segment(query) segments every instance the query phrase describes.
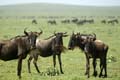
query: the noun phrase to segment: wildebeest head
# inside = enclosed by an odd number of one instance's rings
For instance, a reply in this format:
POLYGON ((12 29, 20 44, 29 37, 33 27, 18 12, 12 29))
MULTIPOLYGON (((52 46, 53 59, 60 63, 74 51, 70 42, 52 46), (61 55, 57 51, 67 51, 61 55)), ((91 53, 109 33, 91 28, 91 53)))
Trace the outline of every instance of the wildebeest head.
POLYGON ((30 42, 31 49, 34 49, 35 47, 37 37, 43 33, 42 29, 40 32, 34 32, 30 31, 32 32, 27 32, 26 30, 27 28, 24 29, 24 33, 27 37, 28 35, 29 44, 30 42))
POLYGON ((77 46, 79 41, 81 38, 80 33, 76 33, 75 35, 74 31, 70 37, 69 44, 68 45, 68 49, 73 50, 75 46, 77 46))
POLYGON ((63 46, 63 38, 61 37, 67 37, 68 36, 66 31, 65 33, 62 32, 56 33, 54 32, 55 37, 56 35, 55 41, 55 45, 56 47, 61 46, 63 46))
POLYGON ((76 46, 81 48, 82 49, 83 49, 88 39, 87 40, 88 36, 91 40, 94 40, 92 41, 96 40, 96 35, 94 34, 82 34, 78 33, 74 34, 74 32, 73 32, 70 38, 68 46, 68 49, 73 50, 76 46))

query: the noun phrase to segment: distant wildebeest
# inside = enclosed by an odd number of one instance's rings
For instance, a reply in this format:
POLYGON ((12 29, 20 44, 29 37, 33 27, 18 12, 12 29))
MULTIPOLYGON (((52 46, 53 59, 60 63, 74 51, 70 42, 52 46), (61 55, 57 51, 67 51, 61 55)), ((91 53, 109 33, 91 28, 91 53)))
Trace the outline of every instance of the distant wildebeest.
POLYGON ((102 20, 101 23, 106 24, 106 20, 102 20))
POLYGON ((94 24, 94 20, 93 19, 89 20, 83 19, 84 20, 80 20, 75 23, 78 25, 82 25, 86 23, 92 24, 93 22, 94 24))
POLYGON ((37 24, 37 20, 33 19, 32 22, 32 24, 37 24))
POLYGON ((94 19, 89 19, 91 20, 86 20, 86 23, 90 23, 90 24, 94 23, 94 19))
POLYGON ((110 20, 109 19, 108 24, 110 24, 114 25, 115 23, 118 24, 120 22, 116 19, 112 19, 114 20, 110 20))
POLYGON ((82 25, 86 23, 86 20, 80 20, 75 23, 78 25, 82 25))
POLYGON ((55 20, 49 20, 48 23, 56 25, 57 24, 55 20))
POLYGON ((62 20, 61 23, 70 23, 70 20, 68 19, 64 20, 62 20))
POLYGON ((17 36, 9 40, 1 40, 0 43, 0 59, 4 61, 8 61, 16 59, 18 59, 17 74, 19 77, 20 79, 21 77, 22 64, 22 60, 26 58, 27 55, 30 50, 36 48, 35 43, 36 45, 36 39, 38 36, 38 35, 42 34, 42 30, 40 33, 36 32, 26 32, 26 30, 24 30, 24 34, 26 35, 21 36, 17 36))
POLYGON ((79 21, 77 20, 79 19, 75 18, 71 20, 71 22, 76 23, 79 21))
POLYGON ((32 50, 30 54, 30 56, 28 60, 28 69, 29 73, 31 73, 30 68, 30 63, 33 58, 35 60, 33 62, 36 69, 39 74, 40 72, 38 68, 37 65, 38 56, 40 55, 42 57, 48 57, 53 55, 53 59, 54 69, 56 65, 56 56, 58 56, 58 59, 60 67, 60 71, 63 75, 62 65, 61 58, 61 53, 64 51, 65 47, 63 45, 63 37, 67 37, 66 31, 65 33, 60 32, 58 33, 53 33, 55 34, 47 39, 42 39, 44 40, 40 39, 37 39, 36 43, 36 47, 37 49, 36 50, 32 50))
POLYGON ((86 71, 85 75, 87 75, 89 79, 90 75, 90 60, 88 59, 93 58, 93 65, 94 71, 93 76, 97 76, 96 63, 96 59, 99 58, 100 60, 100 71, 101 69, 99 76, 100 77, 104 76, 102 77, 107 77, 107 65, 106 60, 108 48, 108 44, 107 46, 104 42, 100 41, 102 40, 98 40, 97 41, 96 36, 90 37, 92 36, 85 36, 87 35, 83 36, 79 34, 81 33, 75 34, 73 33, 71 37, 70 38, 69 42, 68 49, 72 50, 77 46, 83 51, 84 51, 86 58, 86 71), (103 70, 104 68, 105 74, 105 75, 102 74, 103 70))

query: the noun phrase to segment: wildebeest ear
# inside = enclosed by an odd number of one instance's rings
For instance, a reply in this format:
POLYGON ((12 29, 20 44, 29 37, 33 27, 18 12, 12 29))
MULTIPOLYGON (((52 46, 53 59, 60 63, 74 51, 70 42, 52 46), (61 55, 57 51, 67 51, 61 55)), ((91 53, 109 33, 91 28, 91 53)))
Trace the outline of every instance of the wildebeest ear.
POLYGON ((42 34, 43 32, 41 28, 39 28, 40 32, 39 31, 38 36, 42 34))
POLYGON ((28 32, 26 30, 27 28, 24 29, 24 34, 28 36, 28 32))
POLYGON ((38 36, 42 34, 44 32, 42 31, 38 33, 38 36))

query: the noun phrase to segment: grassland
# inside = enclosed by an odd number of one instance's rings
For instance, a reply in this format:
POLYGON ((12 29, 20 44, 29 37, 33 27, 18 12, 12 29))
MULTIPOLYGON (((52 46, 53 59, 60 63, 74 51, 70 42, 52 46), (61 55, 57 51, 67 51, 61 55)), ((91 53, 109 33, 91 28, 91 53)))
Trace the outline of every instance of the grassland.
MULTIPOLYGON (((39 37, 43 39, 48 37, 53 34, 54 31, 60 32, 58 31, 67 32, 70 36, 73 30, 74 32, 89 33, 93 33, 93 32, 97 34, 97 38, 100 39, 109 45, 108 57, 112 56, 116 58, 116 62, 111 61, 111 62, 106 63, 108 64, 108 78, 105 78, 104 80, 119 80, 120 78, 120 52, 119 54, 120 46, 120 35, 119 37, 120 29, 120 23, 113 26, 114 25, 106 24, 101 24, 100 21, 104 18, 99 18, 95 17, 95 23, 93 24, 86 24, 82 26, 78 26, 72 23, 68 24, 62 24, 60 21, 63 19, 56 19, 57 23, 57 25, 53 25, 47 24, 47 19, 37 18, 38 24, 31 24, 31 19, 10 18, 6 19, 4 17, 11 16, 15 17, 18 16, 45 16, 65 16, 65 18, 71 19, 71 17, 76 16, 74 17, 81 16, 89 16, 93 15, 98 16, 105 16, 109 15, 114 16, 119 16, 120 12, 119 7, 106 7, 102 8, 96 7, 84 7, 74 6, 58 5, 44 4, 40 6, 39 5, 41 4, 36 4, 28 5, 30 6, 24 4, 24 5, 4 6, 0 6, 0 15, 4 18, 0 19, 0 39, 9 39, 17 35, 22 35, 25 27, 28 27, 28 31, 39 31, 38 28, 39 28, 43 29, 44 33, 39 37), (75 12, 74 14, 72 13, 75 12)), ((48 71, 52 73, 53 66, 52 57, 45 58, 39 57, 38 61, 38 65, 40 70, 43 74, 38 74, 33 64, 31 64, 31 69, 32 73, 30 75, 28 72, 27 65, 27 61, 28 57, 23 61, 22 72, 22 79, 20 80, 87 80, 86 76, 84 75, 85 69, 85 57, 83 52, 77 48, 73 51, 67 51, 64 53, 62 53, 62 59, 64 74, 60 74, 53 76, 47 75, 48 71)), ((0 60, 0 80, 16 80, 19 78, 16 76, 17 68, 17 60, 10 61, 6 62, 0 60)), ((93 77, 92 74, 93 71, 92 66, 92 62, 90 72, 91 78, 90 76, 89 80, 103 80, 103 79, 104 78, 93 77)), ((65 38, 64 39, 64 44, 67 48, 69 37, 65 38)), ((97 69, 99 73, 99 62, 98 60, 97 69)), ((57 62, 56 70, 59 70, 59 66, 57 62)))

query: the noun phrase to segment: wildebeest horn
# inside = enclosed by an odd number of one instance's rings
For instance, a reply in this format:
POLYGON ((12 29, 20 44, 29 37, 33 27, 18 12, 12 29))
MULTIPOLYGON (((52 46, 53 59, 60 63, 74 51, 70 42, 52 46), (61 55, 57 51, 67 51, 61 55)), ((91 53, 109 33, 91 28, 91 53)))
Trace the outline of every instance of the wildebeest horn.
POLYGON ((93 32, 93 37, 97 38, 96 37, 96 34, 94 33, 93 32))
POLYGON ((67 32, 62 33, 65 34, 67 34, 67 32))
POLYGON ((24 34, 28 35, 28 32, 26 30, 27 28, 24 29, 24 34))
POLYGON ((97 34, 93 33, 93 40, 96 40, 96 35, 97 34))
POLYGON ((43 32, 41 28, 38 29, 40 30, 39 34, 42 34, 43 32))

